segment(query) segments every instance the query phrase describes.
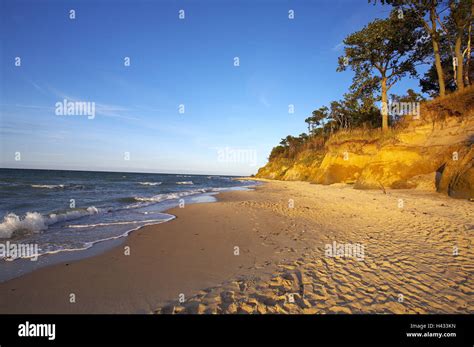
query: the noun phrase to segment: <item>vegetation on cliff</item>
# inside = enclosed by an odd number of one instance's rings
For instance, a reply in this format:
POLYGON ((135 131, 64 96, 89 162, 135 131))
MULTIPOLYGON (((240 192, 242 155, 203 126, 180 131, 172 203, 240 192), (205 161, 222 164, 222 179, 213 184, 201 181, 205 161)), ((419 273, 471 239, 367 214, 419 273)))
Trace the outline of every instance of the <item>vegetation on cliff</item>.
POLYGON ((474 87, 469 87, 463 91, 422 103, 419 119, 405 118, 385 133, 379 129, 360 128, 340 130, 325 138, 321 135, 308 137, 307 141, 290 142, 286 146, 281 145, 282 150, 272 151, 272 155, 268 163, 258 171, 257 177, 284 180, 305 180, 322 184, 330 184, 340 182, 354 184, 354 188, 413 188, 439 191, 460 198, 474 198, 474 148, 474 87))

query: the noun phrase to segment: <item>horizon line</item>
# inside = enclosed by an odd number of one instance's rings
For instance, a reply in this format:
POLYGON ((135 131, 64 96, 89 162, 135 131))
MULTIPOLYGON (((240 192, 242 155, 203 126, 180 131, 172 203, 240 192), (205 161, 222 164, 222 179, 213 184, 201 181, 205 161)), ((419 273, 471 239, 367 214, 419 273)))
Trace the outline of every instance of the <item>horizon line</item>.
POLYGON ((52 171, 63 171, 84 172, 88 172, 111 173, 120 173, 143 174, 149 174, 172 175, 185 175, 208 176, 218 176, 241 177, 250 177, 250 175, 226 174, 216 174, 204 173, 200 174, 194 173, 188 173, 184 172, 180 173, 172 172, 174 173, 160 172, 156 172, 134 171, 122 171, 100 170, 96 170, 74 169, 59 169, 37 168, 30 168, 8 167, 4 167, 0 166, 0 170, 29 170, 52 171))

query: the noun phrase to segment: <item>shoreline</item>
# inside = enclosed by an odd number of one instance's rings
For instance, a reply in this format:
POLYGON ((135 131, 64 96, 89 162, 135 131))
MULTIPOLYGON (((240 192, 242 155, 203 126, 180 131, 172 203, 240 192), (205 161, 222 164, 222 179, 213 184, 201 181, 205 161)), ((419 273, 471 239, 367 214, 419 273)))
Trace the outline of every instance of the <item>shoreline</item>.
MULTIPOLYGON (((173 207, 167 208, 159 213, 170 215, 170 219, 144 225, 129 230, 118 236, 113 236, 107 239, 94 241, 90 247, 82 249, 63 250, 56 252, 43 254, 38 257, 38 260, 33 263, 27 258, 17 259, 7 265, 10 266, 0 269, 5 272, 0 274, 0 284, 38 270, 41 268, 72 261, 77 261, 99 255, 124 243, 127 237, 132 233, 144 227, 166 223, 176 218, 176 216, 167 212, 176 207, 178 202, 173 207)), ((185 197, 185 201, 187 205, 214 202, 218 201, 217 197, 220 192, 207 192, 192 196, 185 197)), ((243 190, 252 189, 257 186, 237 187, 243 190)), ((230 187, 229 191, 234 190, 230 187)))
POLYGON ((474 268, 472 225, 469 218, 472 208, 471 203, 428 193, 404 191, 390 191, 385 195, 377 191, 359 191, 343 185, 323 186, 302 182, 271 181, 261 180, 267 183, 256 187, 251 191, 235 191, 219 193, 217 202, 187 205, 184 209, 175 208, 165 211, 177 217, 169 222, 143 227, 131 233, 122 244, 93 257, 46 267, 0 284, 0 313, 252 313, 472 313, 474 309, 474 288, 470 277, 474 268), (341 243, 359 243, 366 246, 364 261, 347 258, 328 257, 324 255, 325 245, 335 241, 341 243), (399 198, 406 201, 404 209, 396 209, 399 198), (452 247, 456 243, 460 255, 452 256, 452 247), (76 303, 70 303, 70 294, 75 294, 76 303), (123 253, 126 246, 130 246, 130 256, 123 253), (185 302, 179 303, 180 294, 184 294, 185 302), (295 206, 287 206, 291 198, 295 206), (401 293, 405 299, 399 303, 401 293))
MULTIPOLYGON (((50 278, 56 277, 56 272, 61 277, 65 267, 72 268, 85 262, 95 263, 95 258, 108 257, 117 258, 119 254, 123 252, 121 247, 127 246, 135 241, 130 239, 135 239, 145 235, 145 233, 158 233, 163 232, 161 226, 167 225, 172 222, 186 218, 187 222, 184 224, 191 225, 194 217, 197 213, 191 212, 189 217, 183 216, 185 210, 193 209, 193 207, 218 203, 225 199, 226 194, 244 194, 252 191, 260 187, 256 185, 242 190, 233 190, 221 192, 212 195, 213 201, 207 201, 188 203, 184 209, 177 207, 173 207, 162 212, 174 216, 174 218, 166 222, 143 226, 130 232, 127 236, 112 240, 98 243, 89 249, 83 251, 73 252, 64 252, 64 256, 71 256, 66 258, 57 255, 59 259, 53 262, 34 270, 8 280, 0 282, 0 296, 5 297, 4 290, 6 287, 10 287, 10 292, 16 292, 16 283, 22 283, 27 282, 28 286, 37 282, 51 282, 50 278), (47 279, 38 281, 36 280, 46 274, 47 279), (13 288, 11 285, 13 281, 13 288)), ((27 306, 29 310, 25 311, 15 305, 10 306, 11 310, 4 310, 0 301, 0 314, 20 312, 23 313, 36 313, 40 312, 51 313, 134 313, 151 313, 155 309, 151 306, 146 308, 142 307, 137 309, 132 308, 127 310, 117 309, 108 310, 111 306, 107 304, 107 309, 103 311, 99 310, 96 311, 96 305, 89 305, 76 311, 73 305, 66 304, 67 299, 58 305, 60 311, 47 309, 40 301, 27 306)), ((130 245, 130 252, 132 256, 134 246, 130 245)), ((13 302, 22 302, 19 298, 13 302)), ((48 300, 45 294, 43 299, 48 300)), ((90 269, 89 264, 85 266, 90 269)), ((28 294, 32 294, 28 289, 28 294)), ((206 286, 201 289, 207 288, 207 284, 206 286)))

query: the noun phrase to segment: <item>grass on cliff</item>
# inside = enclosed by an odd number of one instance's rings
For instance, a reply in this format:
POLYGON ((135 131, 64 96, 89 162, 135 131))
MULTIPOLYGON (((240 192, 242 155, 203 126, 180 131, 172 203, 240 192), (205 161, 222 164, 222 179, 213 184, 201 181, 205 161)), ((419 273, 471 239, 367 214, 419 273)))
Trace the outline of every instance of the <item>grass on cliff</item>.
POLYGON ((425 123, 441 123, 449 118, 456 117, 462 118, 474 116, 474 86, 469 86, 462 91, 455 92, 448 95, 424 102, 420 106, 420 120, 414 120, 409 117, 402 118, 393 124, 388 130, 384 132, 379 128, 365 128, 343 129, 330 134, 323 134, 307 138, 306 141, 293 146, 286 147, 280 146, 275 147, 272 152, 269 159, 271 161, 284 158, 291 161, 298 160, 305 163, 315 162, 322 154, 323 156, 328 147, 341 145, 347 142, 358 142, 362 144, 373 144, 380 146, 398 143, 397 136, 405 129, 415 127, 425 123))
POLYGON ((397 128, 391 128, 384 132, 380 129, 367 129, 357 128, 355 129, 341 130, 333 134, 326 142, 326 146, 330 146, 339 145, 345 142, 351 142, 372 143, 383 144, 396 141, 396 137, 400 130, 397 128))
POLYGON ((474 86, 469 86, 462 91, 449 94, 443 97, 439 97, 423 103, 420 111, 422 120, 429 122, 442 121, 449 117, 468 117, 473 115, 474 109, 474 86))
POLYGON ((429 101, 423 102, 420 107, 420 121, 415 121, 409 118, 404 118, 392 126, 388 131, 384 132, 379 128, 375 129, 368 128, 366 129, 360 128, 345 130, 341 130, 331 135, 326 142, 326 146, 339 145, 345 142, 353 142, 376 143, 380 145, 396 142, 397 136, 401 130, 411 125, 416 127, 416 124, 431 122, 433 123, 442 122, 448 118, 453 117, 466 117, 473 116, 474 112, 474 86, 470 86, 459 92, 452 93, 443 97, 439 97, 429 101))

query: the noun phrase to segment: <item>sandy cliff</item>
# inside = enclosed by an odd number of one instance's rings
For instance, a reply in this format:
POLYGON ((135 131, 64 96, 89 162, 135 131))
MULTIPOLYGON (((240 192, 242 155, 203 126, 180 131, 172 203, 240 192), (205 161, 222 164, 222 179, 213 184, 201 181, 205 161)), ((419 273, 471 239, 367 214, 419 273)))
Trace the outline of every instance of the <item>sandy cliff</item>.
POLYGON ((421 107, 420 119, 406 119, 389 132, 384 134, 377 130, 341 132, 330 137, 326 143, 323 151, 303 151, 294 158, 275 158, 257 172, 257 177, 284 180, 304 180, 321 184, 350 183, 359 189, 404 188, 413 188, 425 190, 434 190, 458 198, 474 198, 474 171, 473 164, 474 152, 473 148, 474 138, 474 89, 470 88, 464 94, 454 94, 442 99, 438 99, 424 103, 421 107))

